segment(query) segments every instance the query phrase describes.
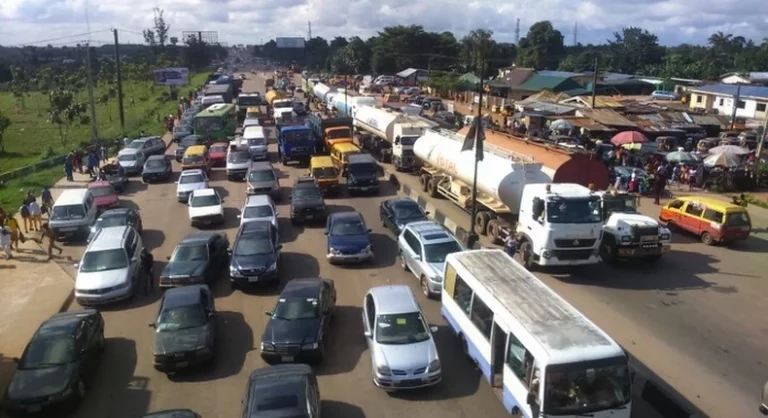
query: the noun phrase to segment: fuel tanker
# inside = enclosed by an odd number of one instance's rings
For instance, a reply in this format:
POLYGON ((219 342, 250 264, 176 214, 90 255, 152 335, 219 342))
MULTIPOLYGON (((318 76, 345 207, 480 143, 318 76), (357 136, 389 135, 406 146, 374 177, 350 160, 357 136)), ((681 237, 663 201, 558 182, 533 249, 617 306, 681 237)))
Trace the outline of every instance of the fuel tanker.
POLYGON ((358 134, 358 139, 362 148, 374 154, 378 154, 383 162, 391 162, 397 170, 413 170, 416 166, 416 162, 413 156, 413 144, 430 126, 423 122, 414 120, 403 114, 380 108, 363 105, 356 109, 354 118, 354 126, 358 134))

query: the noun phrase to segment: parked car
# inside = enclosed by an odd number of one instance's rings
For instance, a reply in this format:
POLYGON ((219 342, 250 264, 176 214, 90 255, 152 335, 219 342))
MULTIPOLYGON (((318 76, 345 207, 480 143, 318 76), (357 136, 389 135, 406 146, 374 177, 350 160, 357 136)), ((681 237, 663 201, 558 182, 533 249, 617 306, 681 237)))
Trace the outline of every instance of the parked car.
POLYGON ((168 258, 168 262, 162 271, 159 278, 159 287, 163 289, 194 284, 205 284, 213 285, 217 278, 224 270, 228 264, 229 241, 226 235, 212 232, 199 232, 188 235, 178 243, 173 252, 168 258))
POLYGON ((427 216, 429 212, 422 209, 416 202, 411 199, 405 198, 394 198, 382 202, 379 209, 380 217, 383 226, 392 231, 395 236, 399 236, 404 226, 412 222, 416 222, 428 220, 427 216))
POLYGON ((364 334, 371 357, 372 380, 376 386, 389 390, 422 388, 439 384, 442 378, 440 361, 432 333, 437 331, 437 327, 427 326, 415 297, 407 285, 388 285, 371 288, 364 298, 362 317, 364 334))
POLYGON ((191 193, 196 190, 207 189, 209 184, 208 181, 208 177, 204 170, 200 169, 194 169, 192 170, 186 170, 181 172, 178 181, 176 182, 177 186, 177 200, 180 202, 188 203, 191 193))
POLYGON ((132 141, 127 147, 127 149, 134 149, 141 152, 145 157, 149 157, 153 155, 164 155, 166 148, 166 146, 162 139, 158 135, 153 137, 149 137, 137 139, 132 141))
POLYGON ((333 281, 324 279, 294 279, 288 282, 278 298, 275 308, 266 314, 270 317, 262 336, 261 349, 261 357, 269 364, 300 362, 301 363, 316 363, 321 361, 324 354, 326 338, 329 332, 336 301, 336 289, 333 281))
POLYGON ((126 187, 128 182, 128 178, 125 171, 119 163, 108 163, 101 166, 99 170, 106 178, 106 179, 118 193, 123 193, 126 187))
POLYGON ((142 176, 143 183, 150 183, 156 181, 166 181, 170 179, 172 174, 172 164, 169 156, 163 155, 155 155, 148 158, 144 165, 142 176))
POLYGON ((94 200, 94 203, 100 212, 101 211, 119 206, 119 198, 114 188, 106 181, 94 181, 88 184, 88 188, 94 200))
POLYGON ((5 409, 15 415, 45 413, 59 414, 62 408, 73 402, 81 402, 86 396, 88 385, 96 370, 105 347, 104 322, 100 313, 93 308, 55 314, 41 324, 28 343, 20 359, 13 359, 18 365, 8 385, 5 396, 5 409))
POLYGON ((327 208, 324 201, 322 192, 316 180, 312 177, 306 177, 297 179, 292 189, 290 198, 291 202, 290 211, 291 222, 295 225, 304 223, 308 221, 325 220, 327 216, 327 208))
POLYGON ((185 124, 183 118, 180 122, 178 126, 174 127, 172 134, 173 138, 173 142, 178 143, 185 137, 192 135, 191 122, 193 116, 186 120, 185 124))
POLYGON ((175 150, 175 154, 174 154, 176 162, 181 162, 188 147, 198 145, 205 145, 205 139, 198 135, 190 135, 181 139, 178 145, 175 150))
POLYGON ((223 207, 223 201, 216 190, 210 188, 193 190, 189 198, 188 212, 190 221, 193 226, 200 226, 205 225, 220 224, 224 222, 223 207))
POLYGON ((142 418, 201 418, 200 415, 189 409, 169 409, 148 414, 143 416, 142 418))
POLYGON ((321 417, 321 405, 319 389, 317 379, 310 366, 303 364, 285 364, 257 369, 250 374, 241 403, 243 412, 242 417, 255 418, 288 417, 321 417))
POLYGON ((279 273, 282 246, 278 241, 277 229, 270 221, 254 220, 240 226, 231 251, 230 274, 230 280, 234 287, 241 287, 258 283, 267 283, 278 284, 280 280, 279 273))
POLYGON ((226 166, 227 155, 229 144, 225 142, 219 142, 211 145, 209 152, 210 159, 213 167, 226 166))
POLYGON ((250 221, 259 220, 265 220, 270 222, 279 230, 278 218, 279 212, 270 196, 266 195, 252 195, 247 197, 245 202, 238 217, 240 218, 240 225, 250 221))
POLYGON ((655 100, 668 100, 672 101, 679 100, 679 96, 677 93, 664 90, 656 90, 651 93, 651 98, 655 100))
POLYGON ((327 258, 330 263, 353 262, 363 262, 372 260, 374 255, 370 238, 370 231, 367 227, 363 217, 359 212, 351 211, 343 212, 333 213, 328 217, 325 234, 327 237, 327 258))
POLYGON ((125 148, 119 152, 116 158, 118 163, 122 168, 127 176, 134 175, 139 175, 141 174, 146 157, 141 150, 130 148, 125 148))
POLYGON ((214 297, 207 285, 191 285, 168 290, 163 296, 157 318, 150 326, 155 330, 154 354, 154 366, 157 370, 169 373, 201 364, 209 364, 214 360, 216 335, 215 306, 214 297))
POLYGON ((432 298, 440 294, 442 286, 446 258, 448 254, 465 250, 460 242, 443 226, 433 221, 421 221, 407 224, 398 238, 398 252, 402 268, 406 271, 410 270, 419 281, 422 292, 428 298, 432 298))
POLYGON ((102 229, 107 227, 122 226, 128 226, 133 227, 140 235, 143 231, 143 223, 139 212, 133 209, 127 208, 115 208, 103 212, 96 221, 91 228, 87 240, 90 243, 95 235, 102 229))

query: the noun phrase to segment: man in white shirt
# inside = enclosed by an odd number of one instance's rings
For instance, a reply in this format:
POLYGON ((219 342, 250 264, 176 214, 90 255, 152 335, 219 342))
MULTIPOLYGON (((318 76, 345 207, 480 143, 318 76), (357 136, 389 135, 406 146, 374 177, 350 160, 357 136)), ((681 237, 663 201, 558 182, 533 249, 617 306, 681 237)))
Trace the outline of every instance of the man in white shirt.
POLYGON ((4 253, 4 258, 7 260, 13 258, 11 251, 11 230, 8 226, 3 226, 0 230, 0 247, 4 253))

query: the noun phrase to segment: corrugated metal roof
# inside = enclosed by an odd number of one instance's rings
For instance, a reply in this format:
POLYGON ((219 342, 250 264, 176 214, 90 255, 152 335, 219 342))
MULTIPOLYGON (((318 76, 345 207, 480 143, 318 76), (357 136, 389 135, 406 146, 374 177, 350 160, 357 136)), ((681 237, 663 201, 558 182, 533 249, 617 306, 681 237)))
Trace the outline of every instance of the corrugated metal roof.
POLYGON ((610 109, 595 109, 579 108, 576 113, 578 116, 587 117, 603 125, 609 126, 628 127, 635 127, 635 124, 620 114, 610 109))
POLYGON ((596 122, 591 119, 584 117, 567 117, 551 116, 547 118, 552 120, 559 119, 565 120, 569 122, 574 126, 578 128, 583 128, 590 131, 595 132, 614 132, 617 130, 596 122))
POLYGON ((544 90, 532 95, 517 103, 524 103, 528 101, 535 102, 533 101, 548 102, 556 104, 571 97, 566 94, 553 92, 546 90, 544 90))
POLYGON ((488 83, 489 87, 504 88, 515 88, 520 86, 534 74, 534 70, 527 68, 516 68, 506 72, 503 76, 496 79, 488 83))
MULTIPOLYGON (((621 109, 625 107, 623 103, 620 102, 612 97, 608 96, 595 96, 595 108, 599 109, 604 108, 621 109)), ((568 104, 575 105, 581 107, 587 107, 591 108, 592 102, 592 97, 582 97, 578 96, 569 98, 560 102, 563 104, 568 104)))
POLYGON ((702 126, 720 126, 721 129, 727 129, 730 127, 730 123, 725 117, 718 115, 706 114, 702 114, 688 113, 688 115, 692 120, 694 124, 702 126))
MULTIPOLYGON (((713 94, 723 96, 735 96, 739 87, 738 85, 725 84, 719 83, 721 84, 714 84, 702 86, 692 87, 688 90, 697 93, 713 94)), ((768 87, 758 86, 746 86, 742 85, 740 91, 740 97, 745 98, 750 98, 768 100, 768 87)))
POLYGON ((561 91, 562 93, 567 95, 570 96, 575 97, 583 95, 590 94, 591 90, 581 87, 577 87, 579 88, 575 88, 561 91))
POLYGON ((585 73, 581 73, 564 71, 542 70, 535 72, 539 75, 556 77, 563 78, 582 77, 587 75, 585 73))
POLYGON ((526 100, 521 102, 516 103, 516 107, 521 107, 526 110, 532 110, 541 112, 545 112, 558 115, 573 113, 576 109, 575 107, 566 105, 558 104, 542 101, 533 100, 531 101, 526 100))
POLYGON ((539 91, 547 89, 558 92, 575 89, 584 87, 575 81, 569 78, 557 76, 551 76, 536 74, 534 74, 519 86, 522 89, 533 91, 539 91))
POLYGON ((424 70, 413 68, 408 68, 408 69, 401 71, 395 75, 402 78, 406 78, 418 72, 419 71, 423 71, 427 72, 424 70))

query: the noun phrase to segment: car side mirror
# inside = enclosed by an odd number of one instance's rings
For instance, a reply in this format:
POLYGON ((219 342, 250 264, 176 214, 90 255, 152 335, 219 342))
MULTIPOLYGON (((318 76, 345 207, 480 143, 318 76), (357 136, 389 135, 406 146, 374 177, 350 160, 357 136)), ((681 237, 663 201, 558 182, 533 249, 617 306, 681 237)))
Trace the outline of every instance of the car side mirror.
POLYGON ((367 338, 372 338, 372 334, 371 331, 364 331, 364 336, 367 338))
POLYGON ((242 215, 239 215, 239 214, 235 216, 239 219, 243 218, 242 217, 242 215))
POLYGON ((422 260, 422 256, 418 254, 417 254, 413 256, 414 260, 419 261, 421 261, 422 260))
POLYGON ((265 311, 265 314, 270 317, 272 317, 273 313, 270 311, 265 311))
POLYGON ((147 325, 151 328, 155 328, 156 326, 156 324, 155 323, 151 323, 147 325))
POLYGON ((437 332, 440 329, 436 326, 432 325, 431 327, 430 325, 430 331, 433 333, 437 332))
POLYGON ((79 267, 80 262, 79 264, 79 262, 75 262, 74 264, 73 262, 73 267, 76 269, 80 268, 79 267))
POLYGON ((179 181, 174 181, 175 184, 179 184, 179 181))
POLYGON ((279 211, 275 211, 275 216, 279 216, 280 214, 280 212, 279 211))

